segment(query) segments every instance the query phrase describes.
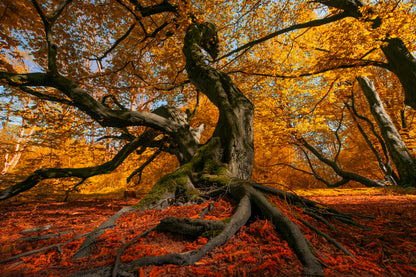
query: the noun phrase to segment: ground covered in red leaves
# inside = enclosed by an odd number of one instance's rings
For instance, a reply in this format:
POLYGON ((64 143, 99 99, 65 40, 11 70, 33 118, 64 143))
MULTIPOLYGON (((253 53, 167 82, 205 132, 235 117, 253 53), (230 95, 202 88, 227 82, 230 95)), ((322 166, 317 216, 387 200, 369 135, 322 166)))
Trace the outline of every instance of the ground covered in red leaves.
MULTIPOLYGON (((371 215, 376 219, 356 218, 360 223, 372 228, 371 232, 341 224, 335 224, 338 230, 334 232, 306 215, 302 217, 332 236, 344 245, 357 259, 348 257, 325 240, 300 224, 306 235, 316 249, 326 267, 325 276, 416 276, 416 196, 378 194, 377 195, 346 195, 314 197, 310 198, 347 213, 371 215)), ((63 203, 48 201, 27 203, 10 201, 0 202, 0 260, 3 261, 17 255, 68 241, 77 236, 94 229, 123 206, 134 204, 137 200, 98 200, 63 203), (28 237, 44 236, 48 234, 62 234, 53 238, 31 241, 21 240, 28 237), (21 232, 26 229, 48 225, 53 225, 50 229, 34 232, 21 232)), ((148 266, 138 269, 137 276, 302 276, 301 264, 268 220, 259 218, 250 222, 226 243, 208 254, 200 261, 192 266, 148 266)), ((0 263, 0 276, 67 276, 76 271, 114 264, 116 254, 124 244, 139 234, 156 225, 163 217, 170 216, 197 218, 208 203, 196 206, 174 207, 161 211, 132 212, 124 215, 118 220, 116 228, 107 230, 100 238, 89 257, 73 261, 71 257, 80 245, 83 239, 76 240, 37 253, 0 263)), ((193 250, 207 242, 207 238, 202 237, 192 238, 153 231, 135 242, 125 251, 121 258, 122 263, 148 255, 156 255, 193 250)), ((205 215, 205 219, 223 219, 232 215, 234 207, 225 198, 215 202, 213 209, 205 215)), ((279 207, 296 222, 296 209, 277 199, 271 199, 279 207)))

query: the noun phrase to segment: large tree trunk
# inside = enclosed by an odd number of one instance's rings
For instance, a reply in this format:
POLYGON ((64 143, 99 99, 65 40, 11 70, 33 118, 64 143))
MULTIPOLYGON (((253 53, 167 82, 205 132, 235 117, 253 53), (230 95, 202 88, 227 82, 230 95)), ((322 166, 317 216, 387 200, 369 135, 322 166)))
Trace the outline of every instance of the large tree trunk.
POLYGON ((370 106, 371 112, 379 127, 383 138, 386 144, 389 153, 397 169, 400 180, 400 186, 409 186, 416 187, 416 161, 410 154, 406 146, 388 114, 385 110, 372 82, 369 79, 365 78, 357 78, 370 106))
POLYGON ((381 48, 388 61, 391 68, 391 71, 395 73, 399 79, 403 87, 405 95, 405 104, 416 110, 416 59, 412 55, 405 45, 403 41, 399 38, 390 38, 386 40, 387 45, 381 48))
POLYGON ((230 78, 226 74, 207 65, 201 46, 215 59, 217 53, 215 48, 218 42, 217 33, 217 27, 211 23, 205 23, 203 24, 193 24, 189 29, 185 37, 185 43, 183 49, 186 59, 186 68, 190 79, 195 86, 204 93, 219 110, 219 119, 213 137, 219 137, 223 151, 221 162, 228 164, 228 167, 232 176, 243 179, 250 179, 254 161, 253 130, 253 113, 254 109, 252 104, 233 83, 230 78))
POLYGON ((200 148, 189 162, 182 164, 180 168, 160 179, 142 201, 137 206, 141 208, 164 208, 173 204, 195 203, 201 201, 199 191, 214 190, 226 186, 225 178, 251 179, 254 157, 253 132, 253 118, 254 108, 252 104, 226 74, 208 65, 202 49, 206 50, 215 59, 218 41, 217 34, 217 26, 211 23, 191 24, 185 37, 183 51, 186 58, 186 68, 190 79, 195 86, 206 95, 209 99, 219 110, 219 118, 213 135, 206 145, 200 148))

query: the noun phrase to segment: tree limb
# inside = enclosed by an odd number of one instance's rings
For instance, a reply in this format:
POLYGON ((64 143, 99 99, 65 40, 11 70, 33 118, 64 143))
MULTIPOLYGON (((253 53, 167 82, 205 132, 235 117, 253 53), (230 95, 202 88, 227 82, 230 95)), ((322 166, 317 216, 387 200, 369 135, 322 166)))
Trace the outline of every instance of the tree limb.
POLYGON ((379 164, 380 169, 382 170, 386 177, 386 180, 390 182, 394 185, 397 185, 397 177, 395 173, 392 169, 389 155, 384 141, 378 133, 375 128, 374 124, 366 117, 359 115, 355 107, 354 95, 352 92, 351 99, 351 104, 346 103, 347 108, 351 111, 354 121, 361 134, 364 138, 367 144, 375 156, 379 164), (377 139, 381 146, 386 162, 384 162, 376 149, 366 133, 363 129, 360 124, 356 119, 357 118, 363 120, 368 123, 373 134, 377 139))
POLYGON ((26 179, 4 190, 0 191, 0 200, 4 200, 30 189, 43 180, 54 178, 58 178, 75 177, 85 179, 97 175, 110 173, 120 165, 133 151, 139 147, 143 143, 138 138, 127 144, 115 155, 113 159, 101 165, 92 167, 80 168, 46 168, 37 170, 26 179))
POLYGON ((96 60, 100 61, 106 57, 107 57, 107 55, 117 47, 123 40, 127 38, 136 25, 136 22, 134 22, 124 34, 114 42, 112 46, 101 55, 100 57, 96 58, 88 58, 91 60, 96 60))
POLYGON ((365 177, 352 172, 345 171, 340 168, 335 162, 328 159, 323 156, 318 150, 308 143, 305 139, 299 137, 298 141, 322 162, 331 167, 331 169, 341 177, 344 179, 349 180, 353 180, 358 182, 368 187, 377 187, 384 186, 384 183, 380 181, 372 180, 365 177))
POLYGON ((241 51, 247 48, 250 48, 257 44, 261 43, 277 36, 281 34, 296 30, 305 28, 310 27, 315 27, 334 22, 347 17, 349 15, 346 13, 340 13, 326 18, 314 20, 304 23, 296 24, 291 26, 272 33, 261 38, 256 40, 250 41, 250 42, 235 49, 219 58, 218 60, 222 59, 241 51))

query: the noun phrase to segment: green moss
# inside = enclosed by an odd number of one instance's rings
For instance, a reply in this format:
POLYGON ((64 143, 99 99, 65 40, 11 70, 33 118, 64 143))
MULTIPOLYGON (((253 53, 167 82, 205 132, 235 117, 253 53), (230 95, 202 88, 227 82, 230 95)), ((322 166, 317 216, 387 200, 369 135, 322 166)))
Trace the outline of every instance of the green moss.
POLYGON ((222 163, 216 159, 216 153, 218 152, 219 142, 218 140, 212 140, 212 141, 200 147, 194 157, 190 161, 171 173, 166 175, 156 182, 156 183, 147 195, 137 204, 132 207, 137 208, 141 208, 142 209, 156 205, 167 193, 177 193, 176 198, 183 196, 185 201, 194 201, 198 199, 200 192, 196 189, 188 187, 188 182, 192 179, 191 176, 197 176, 197 180, 210 186, 213 185, 217 187, 228 185, 230 181, 227 165, 222 163))
POLYGON ((188 178, 186 172, 186 171, 178 169, 178 170, 164 176, 156 182, 156 183, 144 198, 138 203, 132 206, 134 208, 146 208, 156 204, 164 197, 166 193, 170 193, 175 192, 179 189, 185 189, 186 183, 188 182, 188 178))
POLYGON ((221 221, 226 224, 227 224, 231 221, 232 217, 228 217, 221 220, 221 221))
POLYGON ((221 229, 216 229, 218 230, 213 230, 205 231, 201 236, 209 239, 213 238, 219 235, 223 230, 221 229))
POLYGON ((225 175, 216 175, 206 174, 202 174, 200 177, 202 181, 203 181, 216 184, 221 186, 225 186, 229 184, 231 180, 229 176, 225 175))

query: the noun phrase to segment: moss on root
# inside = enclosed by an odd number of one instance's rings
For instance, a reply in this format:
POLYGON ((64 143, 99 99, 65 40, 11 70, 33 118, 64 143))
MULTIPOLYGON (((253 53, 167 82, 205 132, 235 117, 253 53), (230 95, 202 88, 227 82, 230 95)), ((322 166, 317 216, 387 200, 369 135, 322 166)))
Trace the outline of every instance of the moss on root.
POLYGON ((227 166, 219 161, 219 140, 214 139, 209 142, 198 149, 194 157, 187 163, 182 165, 173 172, 159 179, 148 193, 141 201, 133 206, 133 208, 141 209, 158 208, 164 208, 175 204, 184 203, 196 203, 200 198, 200 192, 197 188, 203 188, 207 187, 214 188, 222 187, 229 184, 230 180, 229 173, 227 166))
POLYGON ((213 230, 205 231, 201 236, 209 239, 213 238, 219 235, 223 230, 224 229, 216 229, 218 230, 213 230))
MULTIPOLYGON (((176 192, 182 191, 186 197, 191 196, 198 194, 193 188, 186 188, 190 182, 187 171, 180 168, 173 172, 164 176, 156 182, 152 188, 142 200, 138 203, 132 206, 133 208, 144 209, 152 208, 154 206, 158 206, 159 202, 164 200, 168 201, 174 201, 176 196, 176 192)), ((173 203, 167 203, 169 205, 173 203)))

